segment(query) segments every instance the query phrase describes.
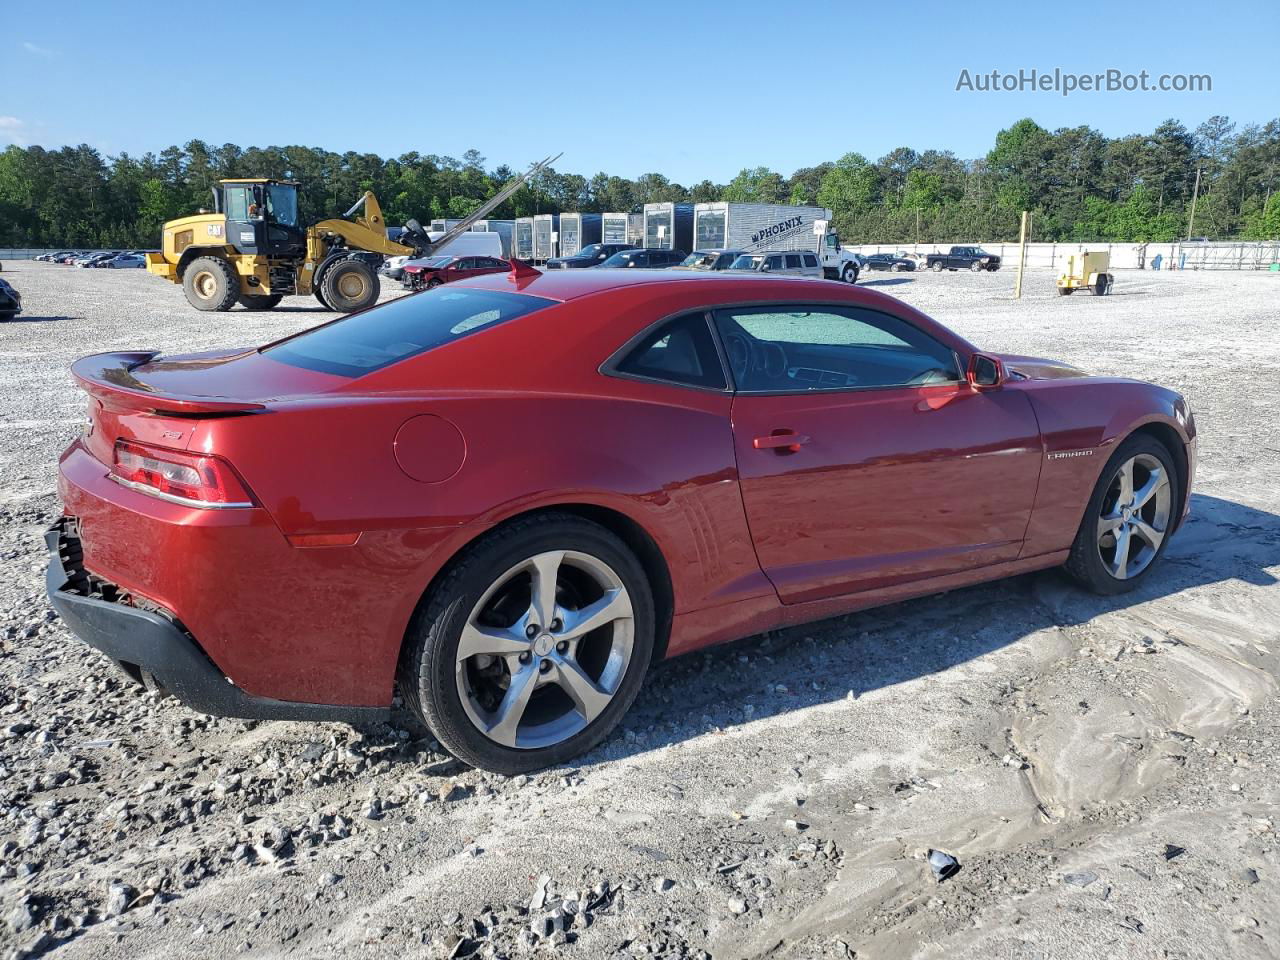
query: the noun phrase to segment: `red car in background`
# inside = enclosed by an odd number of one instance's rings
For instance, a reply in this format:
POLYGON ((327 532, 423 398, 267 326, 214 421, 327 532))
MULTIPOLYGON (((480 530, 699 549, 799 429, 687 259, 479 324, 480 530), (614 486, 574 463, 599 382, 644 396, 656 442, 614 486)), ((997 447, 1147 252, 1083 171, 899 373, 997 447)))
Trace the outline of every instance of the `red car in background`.
POLYGON ((483 275, 509 271, 512 267, 507 261, 487 256, 437 256, 408 262, 404 265, 402 284, 409 289, 418 290, 435 287, 441 284, 483 275))
POLYGON ((58 484, 65 514, 50 532, 49 597, 68 628, 143 681, 206 713, 244 717, 343 720, 387 718, 396 687, 442 744, 468 763, 509 774, 564 762, 600 742, 627 712, 653 660, 776 628, 1057 565, 1091 590, 1118 594, 1148 578, 1187 511, 1195 460, 1195 420, 1176 392, 1132 379, 1095 378, 1059 362, 986 353, 909 306, 873 290, 820 280, 745 274, 590 270, 537 273, 516 268, 511 274, 479 277, 389 302, 261 347, 179 356, 111 352, 77 361, 72 372, 89 395, 90 428, 61 455, 58 484))

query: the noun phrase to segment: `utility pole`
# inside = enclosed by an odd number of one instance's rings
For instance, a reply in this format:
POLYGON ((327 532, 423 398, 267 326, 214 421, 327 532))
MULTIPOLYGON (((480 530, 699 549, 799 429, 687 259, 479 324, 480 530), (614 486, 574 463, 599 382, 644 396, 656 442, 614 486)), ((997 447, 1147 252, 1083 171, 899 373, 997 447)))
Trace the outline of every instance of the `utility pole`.
POLYGON ((1015 290, 1015 299, 1020 299, 1022 294, 1022 286, 1026 257, 1026 247, 1029 215, 1028 211, 1023 211, 1021 217, 1019 260, 1019 264, 1015 290))
POLYGON ((1192 237, 1195 213, 1198 196, 1198 189, 1201 177, 1201 168, 1198 166, 1193 193, 1193 198, 1190 212, 1187 239, 1189 243, 1192 237))

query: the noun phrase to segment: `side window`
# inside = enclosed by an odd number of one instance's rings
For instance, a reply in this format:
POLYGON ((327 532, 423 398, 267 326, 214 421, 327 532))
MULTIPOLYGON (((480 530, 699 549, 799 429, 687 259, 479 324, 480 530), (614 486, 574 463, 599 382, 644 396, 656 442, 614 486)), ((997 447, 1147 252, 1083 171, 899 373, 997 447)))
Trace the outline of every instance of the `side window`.
POLYGON ((679 384, 722 390, 726 388, 726 382, 718 353, 704 314, 698 312, 679 317, 661 325, 637 343, 615 367, 618 372, 679 384))
POLYGON ((249 220, 248 208, 250 201, 250 197, 247 187, 227 187, 225 191, 226 218, 231 221, 245 221, 249 220))
POLYGON ((458 270, 466 270, 474 268, 474 258, 460 258, 453 266, 458 270))
POLYGON ((780 255, 774 255, 769 257, 768 257, 766 266, 771 270, 783 269, 783 257, 780 255))
POLYGON ((739 392, 791 392, 861 388, 934 385, 960 381, 958 364, 952 351, 902 319, 881 312, 855 307, 816 306, 811 308, 797 305, 717 310, 715 318, 739 392))
POLYGON ((789 269, 797 269, 801 268, 802 264, 801 258, 799 254, 788 254, 786 257, 786 267, 789 269))
POLYGON ((807 267, 814 268, 818 266, 816 255, 811 253, 803 254, 804 265, 807 267))

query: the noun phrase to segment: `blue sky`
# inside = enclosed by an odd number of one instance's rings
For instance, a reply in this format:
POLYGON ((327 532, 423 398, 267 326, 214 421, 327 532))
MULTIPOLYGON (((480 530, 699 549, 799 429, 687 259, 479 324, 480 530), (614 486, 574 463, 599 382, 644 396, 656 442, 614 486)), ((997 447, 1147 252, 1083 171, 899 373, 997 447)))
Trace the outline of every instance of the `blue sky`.
POLYGON ((34 3, 7 0, 0 35, 0 142, 53 146, 86 142, 109 154, 140 153, 197 138, 216 144, 300 144, 389 155, 411 151, 459 156, 474 146, 489 163, 519 165, 564 150, 558 169, 590 175, 600 170, 632 177, 654 170, 686 185, 707 178, 723 183, 744 166, 765 165, 785 173, 855 150, 874 160, 896 146, 951 149, 964 159, 983 154, 1000 128, 1025 115, 1050 128, 1088 123, 1109 136, 1148 131, 1170 115, 1193 127, 1213 113, 1259 124, 1280 115, 1275 77, 1280 3, 1019 4, 994 2, 807 3, 670 3, 660 0, 579 4, 314 2, 303 5, 34 3), (1016 73, 1020 69, 1210 74, 1212 93, 956 92, 960 71, 1016 73))

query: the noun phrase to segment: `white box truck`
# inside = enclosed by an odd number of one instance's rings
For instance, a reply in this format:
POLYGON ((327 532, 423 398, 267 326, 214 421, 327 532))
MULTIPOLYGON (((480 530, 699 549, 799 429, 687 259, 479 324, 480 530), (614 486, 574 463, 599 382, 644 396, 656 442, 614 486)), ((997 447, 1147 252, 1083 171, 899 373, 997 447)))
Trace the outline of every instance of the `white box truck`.
POLYGON ((502 258, 510 258, 514 221, 508 220, 483 219, 475 222, 470 228, 471 232, 494 233, 500 237, 503 250, 502 258))
POLYGON ((830 230, 831 211, 827 208, 781 204, 706 202, 693 205, 693 250, 740 250, 750 252, 785 250, 806 250, 818 253, 825 277, 854 283, 864 264, 859 256, 842 248, 838 235, 830 230))

